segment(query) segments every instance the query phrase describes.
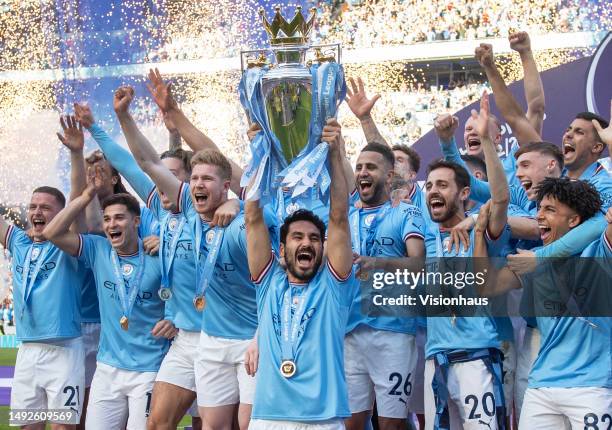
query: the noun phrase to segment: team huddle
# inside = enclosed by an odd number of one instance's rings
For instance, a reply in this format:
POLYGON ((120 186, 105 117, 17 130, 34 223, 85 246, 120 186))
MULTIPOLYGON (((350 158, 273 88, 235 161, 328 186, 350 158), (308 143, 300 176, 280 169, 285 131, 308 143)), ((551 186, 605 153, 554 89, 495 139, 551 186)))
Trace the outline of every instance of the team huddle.
MULTIPOLYGON (((525 76, 526 113, 509 92, 496 66, 491 46, 483 43, 475 51, 492 87, 497 107, 518 140, 508 154, 500 154, 501 122, 490 113, 488 93, 483 93, 479 107, 464 124, 465 155, 461 155, 453 136, 460 124, 454 115, 440 115, 434 124, 444 158, 430 162, 423 190, 415 180, 420 167, 420 154, 406 145, 389 145, 379 133, 370 113, 378 97, 368 98, 361 79, 350 79, 346 103, 361 123, 367 141, 353 167, 347 158, 340 124, 331 117, 322 130, 321 141, 327 145, 331 183, 328 203, 321 200, 315 189, 299 199, 283 188, 271 203, 243 199, 251 185, 240 187, 243 168, 223 155, 213 141, 189 122, 157 69, 149 73, 148 88, 170 132, 170 149, 159 156, 129 113, 135 90, 121 86, 114 94, 113 107, 130 151, 114 141, 96 122, 89 105, 74 103, 74 114, 62 117, 59 138, 71 153, 70 201, 59 190, 45 185, 34 190, 28 208, 29 229, 21 229, 0 218, 0 242, 11 253, 17 333, 19 348, 11 397, 11 410, 67 409, 76 413, 83 429, 175 429, 185 414, 192 414, 194 429, 366 429, 373 417, 379 429, 406 429, 414 415, 421 429, 551 429, 608 429, 612 423, 612 321, 611 317, 497 316, 482 308, 477 315, 433 314, 412 317, 364 313, 360 283, 371 271, 422 270, 426 258, 475 257, 483 264, 498 257, 507 257, 502 268, 491 263, 482 295, 521 303, 523 290, 551 289, 536 266, 550 257, 612 257, 612 178, 598 161, 612 144, 612 128, 604 118, 589 112, 578 113, 566 128, 561 147, 541 140, 545 95, 526 32, 510 36, 511 47, 520 54, 525 76), (84 128, 101 149, 84 156, 84 128), (126 180, 145 206, 125 189, 126 180), (193 151, 180 148, 183 140, 193 151)), ((14 420, 13 424, 43 430, 45 423, 14 420)), ((75 427, 51 418, 52 429, 75 427)), ((251 140, 262 129, 254 123, 247 132, 251 140)))

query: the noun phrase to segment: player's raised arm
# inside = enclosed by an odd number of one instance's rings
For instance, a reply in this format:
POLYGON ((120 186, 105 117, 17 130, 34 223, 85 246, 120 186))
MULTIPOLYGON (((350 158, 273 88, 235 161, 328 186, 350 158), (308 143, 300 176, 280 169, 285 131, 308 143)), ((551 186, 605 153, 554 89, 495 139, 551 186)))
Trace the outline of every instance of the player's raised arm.
POLYGON ((611 126, 612 120, 612 99, 610 102, 610 121, 608 126, 604 129, 597 120, 593 119, 592 123, 601 141, 605 143, 609 152, 611 158, 612 156, 612 124, 611 126))
POLYGON ((377 94, 370 98, 367 97, 364 84, 359 76, 356 83, 353 78, 349 78, 349 84, 347 87, 347 103, 352 112, 360 121, 367 143, 376 142, 383 144, 389 145, 379 131, 372 117, 371 112, 374 105, 381 96, 377 94))
POLYGON ((330 205, 327 250, 328 259, 332 267, 340 278, 345 278, 350 274, 352 267, 352 253, 348 214, 348 198, 349 194, 347 182, 344 176, 342 148, 344 144, 339 123, 334 119, 329 119, 323 131, 322 141, 329 143, 329 159, 331 172, 330 205))
POLYGON ((523 110, 509 90, 496 66, 493 54, 492 45, 483 43, 475 50, 476 58, 484 69, 495 96, 496 104, 502 114, 503 118, 508 122, 518 140, 519 146, 528 143, 541 141, 540 135, 528 120, 523 110))
MULTIPOLYGON (((58 138, 63 145, 70 151, 71 166, 70 185, 70 202, 81 195, 87 186, 85 164, 83 152, 84 148, 84 140, 83 125, 77 122, 77 117, 68 115, 64 117, 60 117, 60 124, 62 128, 63 134, 57 133, 58 138)), ((81 233, 87 232, 87 222, 84 210, 76 218, 71 230, 81 233)))
MULTIPOLYGON (((184 113, 179 107, 172 94, 170 83, 165 83, 158 69, 150 70, 148 77, 150 82, 147 86, 154 100, 164 115, 164 120, 167 126, 168 121, 173 125, 190 148, 196 152, 203 149, 213 149, 222 152, 213 140, 191 123, 184 113)), ((242 167, 233 161, 229 159, 232 169, 232 176, 230 184, 230 188, 236 195, 240 195, 240 181, 243 171, 242 167)))
POLYGON ((491 297, 503 294, 513 289, 521 288, 521 284, 516 274, 515 274, 506 267, 498 269, 490 262, 485 235, 492 217, 491 208, 493 203, 490 201, 483 205, 480 209, 476 224, 474 228, 474 250, 473 254, 474 260, 474 273, 485 273, 485 283, 477 287, 479 295, 484 296, 491 297))
POLYGON ((510 47, 519 53, 523 69, 524 76, 523 81, 525 96, 527 103, 527 108, 526 117, 537 133, 541 136, 545 110, 545 98, 543 86, 536 62, 533 55, 529 36, 525 31, 509 34, 510 47))
POLYGON ((489 232, 492 237, 497 237, 501 234, 507 223, 507 214, 510 197, 509 187, 501 161, 498 156, 491 134, 491 129, 495 127, 490 121, 489 114, 489 97, 485 90, 481 98, 480 107, 480 112, 472 111, 472 117, 475 121, 475 126, 482 142, 491 193, 491 204, 490 209, 491 215, 489 219, 488 226, 489 232))
POLYGON ((182 139, 180 134, 174 123, 171 118, 167 113, 163 113, 163 121, 169 134, 168 146, 168 150, 172 151, 173 150, 182 149, 182 139))
POLYGON ((81 242, 79 234, 70 231, 70 226, 75 220, 85 209, 96 195, 96 184, 100 185, 102 182, 102 177, 103 173, 99 166, 94 170, 90 168, 88 172, 89 177, 87 186, 81 195, 69 203, 65 208, 61 210, 45 228, 43 232, 43 236, 64 251, 73 256, 78 256, 80 248, 81 242))
POLYGON ((128 109, 134 95, 134 90, 130 87, 120 87, 115 93, 113 102, 113 106, 119 120, 122 129, 129 147, 138 164, 142 169, 153 181, 159 190, 163 193, 173 202, 178 202, 182 184, 162 162, 152 145, 139 129, 128 109))
POLYGON ((139 166, 131 153, 111 138, 95 121, 91 109, 87 104, 74 104, 75 111, 77 118, 90 133, 92 137, 99 146, 105 157, 110 163, 128 182, 140 198, 146 202, 154 185, 150 178, 147 176, 139 166))
POLYGON ((264 220, 263 210, 259 205, 259 200, 248 200, 245 205, 245 218, 247 245, 247 256, 249 269, 252 279, 257 280, 271 260, 272 256, 272 248, 267 226, 264 220))

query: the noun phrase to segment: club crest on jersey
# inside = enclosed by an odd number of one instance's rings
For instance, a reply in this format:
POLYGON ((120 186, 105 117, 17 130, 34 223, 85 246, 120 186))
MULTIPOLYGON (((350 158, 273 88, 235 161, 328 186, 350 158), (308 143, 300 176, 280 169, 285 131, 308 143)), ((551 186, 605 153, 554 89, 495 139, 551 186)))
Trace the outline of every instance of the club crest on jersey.
POLYGON ((175 231, 177 227, 178 223, 178 219, 173 217, 169 220, 168 227, 170 231, 175 231))
POLYGON ((451 239, 449 238, 451 237, 448 237, 444 239, 442 244, 443 248, 443 250, 448 249, 449 244, 451 239))
POLYGON ((372 223, 376 215, 377 214, 371 214, 367 215, 364 221, 366 226, 369 227, 372 223))
POLYGON ((41 250, 39 247, 34 247, 31 254, 31 260, 36 260, 40 254, 41 250))
POLYGON ((134 269, 134 267, 130 264, 124 264, 122 267, 122 272, 124 276, 130 276, 132 273, 134 269))
POLYGON ((296 202, 289 204, 286 209, 287 216, 292 214, 299 209, 300 209, 300 207, 296 202))
POLYGON ((206 235, 205 239, 207 244, 211 244, 213 242, 215 235, 215 234, 214 230, 209 230, 206 235))

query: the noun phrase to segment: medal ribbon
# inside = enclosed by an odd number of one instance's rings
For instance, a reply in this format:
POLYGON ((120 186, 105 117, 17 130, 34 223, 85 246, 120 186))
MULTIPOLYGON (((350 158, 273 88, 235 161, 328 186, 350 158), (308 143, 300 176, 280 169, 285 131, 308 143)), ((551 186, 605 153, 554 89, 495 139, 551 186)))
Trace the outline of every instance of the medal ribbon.
POLYGON ((280 143, 268 127, 267 118, 261 85, 261 80, 268 68, 255 68, 248 69, 243 75, 239 87, 240 100, 249 117, 250 121, 255 121, 261 126, 262 132, 258 133, 250 144, 252 157, 244 171, 240 183, 241 187, 246 187, 254 180, 245 200, 260 199, 262 205, 272 201, 274 197, 273 193, 276 186, 276 175, 286 164, 280 143))
POLYGON ((169 229, 169 222, 173 219, 178 219, 170 214, 162 225, 160 235, 160 262, 162 278, 161 283, 163 287, 170 288, 170 272, 176 252, 176 248, 183 229, 186 222, 186 217, 182 215, 179 215, 180 220, 168 245, 169 246, 168 251, 169 254, 167 258, 165 252, 167 244, 165 238, 166 233, 169 229), (168 259, 167 264, 166 263, 166 258, 168 259))
POLYGON ((36 264, 32 273, 30 273, 30 269, 32 257, 32 253, 35 247, 34 243, 30 246, 25 257, 23 268, 22 284, 24 309, 28 306, 28 301, 38 274, 49 250, 51 245, 48 241, 42 248, 38 257, 36 264))
POLYGON ((281 359, 295 361, 298 339, 300 325, 305 312, 309 292, 308 285, 301 296, 296 311, 292 317, 291 312, 292 290, 291 286, 287 281, 287 288, 284 293, 281 314, 281 359))
POLYGON ((208 249, 208 254, 201 270, 200 269, 201 252, 202 228, 202 220, 200 219, 197 226, 196 233, 196 249, 197 255, 196 262, 198 266, 196 269, 196 297, 204 296, 209 285, 211 277, 212 277, 222 242, 224 233, 224 229, 219 227, 214 227, 214 237, 210 246, 208 249))
POLYGON ((111 248, 111 261, 113 266, 113 270, 117 284, 123 315, 129 319, 134 304, 139 291, 142 278, 144 271, 144 251, 142 247, 142 243, 138 241, 139 265, 133 282, 130 283, 129 297, 126 293, 126 283, 121 271, 120 261, 115 249, 111 248))

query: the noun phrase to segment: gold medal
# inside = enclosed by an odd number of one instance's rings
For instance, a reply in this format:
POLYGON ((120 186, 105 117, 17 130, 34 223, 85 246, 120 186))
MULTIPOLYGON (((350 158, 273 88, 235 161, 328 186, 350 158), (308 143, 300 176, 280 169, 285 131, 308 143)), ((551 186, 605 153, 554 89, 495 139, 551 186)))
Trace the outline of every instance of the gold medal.
POLYGON ((128 330, 129 325, 129 321, 127 317, 126 316, 122 316, 119 322, 122 329, 126 331, 128 330))
POLYGON ((367 281, 369 278, 369 272, 361 272, 359 276, 359 279, 362 281, 367 281))
POLYGON ((295 373, 296 373, 297 369, 295 362, 292 360, 283 360, 280 366, 280 371, 283 377, 288 378, 292 377, 295 373))
POLYGON ((196 296, 193 301, 193 303, 195 308, 198 312, 202 312, 206 306, 206 300, 204 296, 196 296))

